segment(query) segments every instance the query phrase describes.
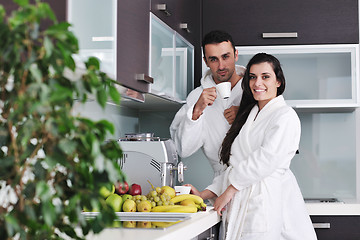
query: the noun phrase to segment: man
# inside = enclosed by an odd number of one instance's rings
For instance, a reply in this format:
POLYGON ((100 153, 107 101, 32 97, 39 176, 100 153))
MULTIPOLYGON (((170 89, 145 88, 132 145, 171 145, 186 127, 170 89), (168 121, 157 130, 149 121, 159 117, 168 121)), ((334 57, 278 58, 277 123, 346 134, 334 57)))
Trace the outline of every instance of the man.
POLYGON ((178 111, 170 127, 171 136, 175 143, 179 156, 184 158, 191 155, 201 148, 209 161, 214 171, 215 176, 219 175, 225 168, 219 161, 219 150, 222 142, 227 132, 235 118, 242 95, 241 80, 245 70, 243 66, 234 66, 238 58, 238 54, 231 36, 227 33, 222 31, 211 31, 204 38, 202 44, 204 60, 209 69, 204 75, 201 80, 201 86, 196 88, 188 95, 186 104, 178 111), (223 82, 231 82, 231 97, 225 100, 218 97, 216 90, 216 85, 223 82))

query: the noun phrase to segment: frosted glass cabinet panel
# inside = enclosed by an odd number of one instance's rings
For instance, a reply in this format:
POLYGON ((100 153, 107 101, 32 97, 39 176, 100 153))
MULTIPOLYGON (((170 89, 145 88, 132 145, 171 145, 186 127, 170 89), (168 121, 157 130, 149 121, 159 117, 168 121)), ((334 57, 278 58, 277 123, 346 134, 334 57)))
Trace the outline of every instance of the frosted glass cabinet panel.
POLYGON ((80 50, 78 56, 74 56, 86 61, 89 56, 94 56, 100 59, 101 63, 101 70, 109 74, 111 77, 116 78, 116 21, 113 20, 116 19, 117 0, 104 0, 100 1, 96 0, 68 0, 68 18, 72 25, 72 30, 78 38, 80 50))
POLYGON ((154 81, 151 87, 151 93, 159 96, 179 102, 184 102, 188 93, 189 93, 193 86, 194 70, 194 47, 175 31, 168 26, 154 15, 150 13, 150 46, 150 61, 149 74, 153 77, 154 81))
POLYGON ((176 68, 175 80, 176 78, 175 98, 179 99, 183 101, 186 100, 187 94, 193 89, 194 73, 194 48, 189 47, 189 43, 182 38, 179 34, 177 34, 175 39, 176 43, 175 55, 176 59, 175 61, 176 65, 175 70, 176 68))
POLYGON ((298 112, 302 127, 302 131, 299 152, 292 161, 291 168, 297 179, 304 198, 337 198, 341 200, 348 199, 356 199, 356 131, 353 130, 356 123, 356 116, 355 111, 351 112, 323 113, 298 112))
POLYGON ((175 83, 174 74, 174 65, 175 61, 174 57, 175 53, 174 38, 174 32, 160 21, 156 18, 152 18, 151 23, 151 35, 150 62, 150 76, 153 76, 154 82, 151 87, 151 92, 159 95, 163 95, 174 96, 174 87, 175 83))
POLYGON ((358 71, 358 45, 320 45, 318 46, 285 46, 263 47, 238 47, 239 55, 238 64, 246 66, 247 63, 253 55, 259 52, 265 52, 273 55, 278 58, 282 66, 286 80, 286 89, 283 96, 290 105, 297 108, 320 107, 354 107, 358 105, 358 85, 356 80, 358 71))

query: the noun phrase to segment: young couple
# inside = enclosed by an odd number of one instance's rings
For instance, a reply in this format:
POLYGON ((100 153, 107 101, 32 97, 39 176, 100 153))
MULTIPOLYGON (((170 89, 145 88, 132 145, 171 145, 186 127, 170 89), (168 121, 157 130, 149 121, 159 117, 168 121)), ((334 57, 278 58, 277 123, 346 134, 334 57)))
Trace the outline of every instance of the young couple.
POLYGON ((192 193, 200 196, 204 199, 215 199, 214 208, 222 217, 223 231, 221 239, 236 240, 263 240, 312 240, 317 238, 295 177, 289 167, 292 159, 299 147, 301 128, 300 122, 296 113, 291 107, 287 106, 282 95, 285 89, 285 79, 279 60, 273 56, 265 53, 258 53, 250 60, 246 67, 234 66, 239 56, 230 35, 221 31, 213 31, 204 36, 203 45, 204 60, 209 69, 201 81, 201 86, 192 91, 187 98, 187 102, 176 115, 170 128, 171 135, 176 145, 180 157, 188 157, 201 147, 213 168, 215 175, 213 183, 201 192, 192 186, 192 193), (227 101, 227 105, 223 105, 223 100, 217 97, 216 84, 227 81, 231 82, 232 90, 231 96, 227 101))

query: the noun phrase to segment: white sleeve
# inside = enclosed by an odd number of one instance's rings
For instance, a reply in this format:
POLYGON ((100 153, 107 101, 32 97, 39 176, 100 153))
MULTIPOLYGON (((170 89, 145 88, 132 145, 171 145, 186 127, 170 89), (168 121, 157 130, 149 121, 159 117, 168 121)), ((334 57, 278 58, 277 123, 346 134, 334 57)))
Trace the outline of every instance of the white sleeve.
POLYGON ((187 98, 188 103, 181 107, 179 111, 176 114, 172 123, 170 127, 170 133, 180 157, 187 157, 195 153, 198 149, 202 147, 204 142, 203 137, 203 127, 204 123, 202 115, 198 120, 192 120, 192 114, 195 103, 199 97, 197 93, 195 92, 189 95, 188 100, 187 98))
POLYGON ((271 120, 267 129, 265 129, 265 136, 261 145, 260 148, 256 149, 249 155, 248 159, 239 161, 235 159, 231 159, 238 157, 233 154, 230 158, 230 162, 236 163, 229 174, 229 180, 232 185, 239 190, 243 189, 255 183, 256 183, 269 176, 278 169, 288 169, 295 153, 298 149, 301 131, 301 126, 298 117, 294 111, 289 111, 284 114, 271 120))
POLYGON ((215 193, 218 197, 219 196, 223 193, 222 188, 222 187, 224 180, 225 172, 227 171, 223 171, 222 173, 214 178, 212 184, 205 188, 215 193))

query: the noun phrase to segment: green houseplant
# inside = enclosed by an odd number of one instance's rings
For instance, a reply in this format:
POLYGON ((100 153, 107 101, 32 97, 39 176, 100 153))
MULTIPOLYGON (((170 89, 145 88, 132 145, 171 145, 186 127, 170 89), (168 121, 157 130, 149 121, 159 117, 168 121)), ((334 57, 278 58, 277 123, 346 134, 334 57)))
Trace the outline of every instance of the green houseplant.
POLYGON ((19 9, 6 16, 4 8, 0 5, 0 161, 0 239, 62 239, 68 237, 74 239, 81 239, 91 231, 97 233, 113 222, 116 214, 106 204, 99 194, 99 189, 103 186, 111 189, 111 184, 118 180, 123 181, 123 176, 117 161, 122 155, 121 149, 115 141, 106 141, 107 137, 115 131, 113 125, 105 120, 95 121, 72 114, 72 109, 76 101, 85 102, 90 94, 95 97, 98 103, 104 108, 109 97, 118 104, 120 96, 115 87, 116 82, 99 70, 99 61, 95 58, 91 58, 85 63, 86 69, 77 81, 70 80, 65 73, 75 71, 76 65, 72 56, 78 52, 78 42, 66 22, 58 23, 49 5, 38 0, 33 5, 27 0, 13 0, 19 5, 19 9), (85 219, 82 213, 83 208, 92 209, 99 209, 100 213, 96 219, 85 219), (50 19, 54 24, 42 30, 40 23, 45 19, 50 19))

